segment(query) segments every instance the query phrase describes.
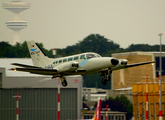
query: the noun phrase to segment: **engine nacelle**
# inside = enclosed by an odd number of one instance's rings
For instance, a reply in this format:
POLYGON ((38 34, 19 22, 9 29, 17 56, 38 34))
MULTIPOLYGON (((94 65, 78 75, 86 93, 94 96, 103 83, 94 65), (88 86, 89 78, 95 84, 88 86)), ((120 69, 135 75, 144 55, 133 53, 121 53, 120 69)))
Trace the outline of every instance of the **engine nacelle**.
POLYGON ((79 66, 79 62, 73 61, 75 62, 71 61, 73 62, 67 62, 55 67, 54 69, 57 69, 58 72, 63 72, 67 71, 70 72, 68 71, 73 71, 77 70, 79 66))
POLYGON ((124 59, 120 59, 120 65, 124 65, 123 66, 127 65, 128 60, 124 59))

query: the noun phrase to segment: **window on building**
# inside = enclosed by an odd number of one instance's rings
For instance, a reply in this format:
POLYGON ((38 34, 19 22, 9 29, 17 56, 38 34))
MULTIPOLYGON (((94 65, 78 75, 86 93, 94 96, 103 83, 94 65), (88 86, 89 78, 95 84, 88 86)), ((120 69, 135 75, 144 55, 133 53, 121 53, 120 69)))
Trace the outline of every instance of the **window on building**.
POLYGON ((109 115, 108 118, 110 120, 114 120, 114 116, 113 115, 109 115))
MULTIPOLYGON (((160 69, 160 65, 159 67, 160 61, 160 57, 155 57, 156 65, 156 71, 155 69, 156 73, 156 77, 160 76, 159 75, 159 72, 158 72, 160 69)), ((165 74, 165 57, 162 56, 162 76, 164 76, 165 74)))
POLYGON ((102 114, 101 116, 101 120, 105 120, 102 118, 104 118, 102 114))

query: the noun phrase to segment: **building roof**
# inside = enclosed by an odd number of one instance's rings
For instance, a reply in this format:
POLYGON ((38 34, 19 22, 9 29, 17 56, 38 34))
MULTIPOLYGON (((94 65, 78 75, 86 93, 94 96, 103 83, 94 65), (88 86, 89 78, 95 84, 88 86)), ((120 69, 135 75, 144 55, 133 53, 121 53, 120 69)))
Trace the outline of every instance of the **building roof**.
POLYGON ((17 67, 18 66, 11 65, 11 63, 18 63, 30 65, 33 65, 31 58, 0 58, 0 68, 7 68, 5 69, 6 71, 6 76, 43 76, 41 75, 32 74, 30 73, 26 72, 22 72, 18 71, 20 72, 16 72, 9 70, 9 69, 17 67))
POLYGON ((116 91, 123 91, 132 90, 132 87, 128 87, 126 88, 114 89, 116 91))
MULTIPOLYGON (((159 56, 160 52, 158 51, 151 51, 147 52, 139 51, 135 51, 133 52, 129 52, 117 53, 113 53, 112 56, 115 57, 125 56, 132 55, 153 55, 154 53, 155 56, 159 56)), ((165 56, 165 52, 162 51, 162 55, 165 56)))

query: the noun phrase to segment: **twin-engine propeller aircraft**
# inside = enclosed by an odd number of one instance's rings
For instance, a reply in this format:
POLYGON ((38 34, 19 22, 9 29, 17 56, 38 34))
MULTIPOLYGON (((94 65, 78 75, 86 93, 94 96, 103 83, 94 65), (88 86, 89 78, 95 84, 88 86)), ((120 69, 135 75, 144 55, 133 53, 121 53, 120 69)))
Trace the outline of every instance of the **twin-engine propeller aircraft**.
POLYGON ((113 57, 101 57, 99 54, 91 52, 84 53, 70 56, 60 58, 56 58, 52 59, 48 58, 44 53, 34 41, 27 41, 28 48, 31 56, 32 60, 34 66, 27 65, 18 63, 12 63, 12 65, 20 66, 22 68, 13 68, 9 70, 28 72, 33 73, 33 74, 50 75, 52 76, 52 78, 60 77, 62 85, 65 86, 67 86, 67 81, 65 76, 72 75, 83 75, 88 74, 101 73, 101 76, 105 76, 104 77, 101 81, 103 85, 105 85, 108 83, 106 82, 110 80, 110 74, 115 70, 132 67, 142 65, 153 63, 154 61, 140 63, 132 64, 128 64, 127 66, 127 60, 125 59, 117 59, 113 57))

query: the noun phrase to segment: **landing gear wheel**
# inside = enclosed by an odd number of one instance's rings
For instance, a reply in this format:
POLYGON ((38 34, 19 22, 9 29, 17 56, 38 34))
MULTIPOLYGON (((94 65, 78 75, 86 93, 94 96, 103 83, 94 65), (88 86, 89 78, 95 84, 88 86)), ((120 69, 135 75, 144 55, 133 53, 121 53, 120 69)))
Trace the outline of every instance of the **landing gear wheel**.
POLYGON ((66 80, 62 80, 64 81, 60 83, 65 87, 66 85, 67 87, 67 81, 66 80))
POLYGON ((107 83, 107 79, 103 78, 102 81, 101 79, 102 85, 106 85, 107 83))
POLYGON ((65 76, 63 75, 59 78, 61 79, 61 83, 64 87, 68 85, 66 84, 68 84, 65 76))
POLYGON ((110 76, 107 76, 107 81, 110 81, 110 76))

